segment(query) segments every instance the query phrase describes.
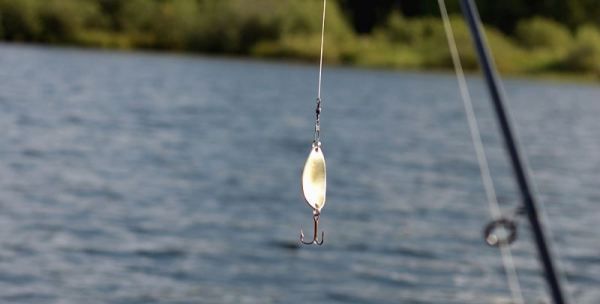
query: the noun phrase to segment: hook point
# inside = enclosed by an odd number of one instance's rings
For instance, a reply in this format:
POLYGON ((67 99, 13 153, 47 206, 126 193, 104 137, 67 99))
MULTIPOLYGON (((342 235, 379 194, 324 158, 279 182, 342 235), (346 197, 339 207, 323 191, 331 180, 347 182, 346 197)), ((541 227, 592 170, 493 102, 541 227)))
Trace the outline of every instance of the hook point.
POLYGON ((324 242, 324 231, 321 232, 321 238, 319 241, 318 236, 318 214, 314 214, 316 215, 313 218, 313 219, 315 223, 314 231, 313 240, 309 242, 304 241, 304 234, 302 229, 301 228, 300 235, 300 241, 302 244, 309 245, 315 244, 321 246, 324 242))

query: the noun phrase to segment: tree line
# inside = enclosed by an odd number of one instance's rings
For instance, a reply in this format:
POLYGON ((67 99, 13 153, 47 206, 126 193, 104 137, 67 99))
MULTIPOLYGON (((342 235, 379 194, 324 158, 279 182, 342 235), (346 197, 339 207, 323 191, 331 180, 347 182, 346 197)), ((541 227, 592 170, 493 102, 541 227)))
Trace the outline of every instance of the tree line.
MULTIPOLYGON (((495 27, 508 34, 514 33, 518 24, 521 20, 536 17, 544 17, 560 23, 573 30, 581 25, 589 23, 600 26, 600 2, 596 0, 504 0, 500 1, 476 0, 482 20, 487 24, 495 27)), ((439 9, 435 0, 420 1, 416 0, 373 0, 369 1, 357 0, 342 0, 341 4, 349 14, 357 31, 364 33, 369 32, 376 26, 383 24, 390 13, 395 10, 401 11, 405 17, 439 16, 439 9)), ((450 12, 460 13, 458 0, 448 0, 447 5, 450 12)))
MULTIPOLYGON (((301 60, 315 60, 319 53, 322 0, 0 0, 0 40, 9 41, 60 44, 123 49, 151 49, 184 52, 213 53, 301 60)), ((500 71, 508 73, 560 73, 564 72, 600 75, 600 5, 596 5, 597 0, 504 0, 500 1, 478 1, 488 37, 500 71)), ((437 7, 437 0, 329 0, 326 33, 326 60, 331 63, 390 68, 427 69, 451 68, 452 65, 437 7)), ((467 68, 476 68, 476 62, 467 29, 458 13, 460 8, 456 0, 448 0, 449 10, 455 13, 452 22, 463 60, 467 68)))

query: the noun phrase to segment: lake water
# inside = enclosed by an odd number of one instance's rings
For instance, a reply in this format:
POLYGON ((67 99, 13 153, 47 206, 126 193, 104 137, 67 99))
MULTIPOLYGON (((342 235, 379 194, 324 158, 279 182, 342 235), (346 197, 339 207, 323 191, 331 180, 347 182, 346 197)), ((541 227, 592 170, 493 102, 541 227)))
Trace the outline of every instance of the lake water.
MULTIPOLYGON (((316 66, 186 56, 121 53, 0 45, 0 303, 508 303, 510 298, 498 249, 485 245, 480 232, 490 217, 455 78, 450 74, 428 74, 325 67, 323 89, 322 142, 328 165, 328 199, 320 220, 325 234, 325 246, 297 247, 300 226, 311 232, 312 214, 300 195, 300 173, 312 140, 316 75, 316 66)), ((555 249, 575 303, 600 303, 600 153, 600 86, 508 80, 505 89, 545 212, 555 249)), ((519 202, 483 83, 474 75, 469 81, 503 211, 509 213, 519 202)), ((516 266, 527 303, 547 302, 546 290, 525 220, 520 222, 519 238, 513 246, 516 266)))

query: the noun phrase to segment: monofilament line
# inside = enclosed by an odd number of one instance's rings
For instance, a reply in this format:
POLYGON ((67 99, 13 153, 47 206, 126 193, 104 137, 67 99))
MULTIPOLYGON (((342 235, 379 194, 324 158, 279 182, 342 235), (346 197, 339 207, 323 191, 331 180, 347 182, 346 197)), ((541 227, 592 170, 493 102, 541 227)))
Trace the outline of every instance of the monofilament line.
POLYGON ((324 43, 324 34, 325 24, 326 8, 327 0, 324 0, 323 3, 322 24, 321 38, 320 53, 319 71, 318 78, 318 85, 317 98, 320 102, 321 98, 321 94, 322 72, 323 61, 324 43))
MULTIPOLYGON (((451 56, 459 86, 460 92, 468 122, 472 142, 474 146, 482 180, 492 218, 496 220, 502 216, 498 202, 496 193, 486 156, 471 98, 467 85, 465 76, 462 67, 452 28, 448 15, 444 0, 438 0, 438 2, 449 46, 451 56)), ((499 246, 505 271, 507 276, 508 285, 514 302, 520 304, 524 303, 520 285, 509 245, 500 241, 499 246)))

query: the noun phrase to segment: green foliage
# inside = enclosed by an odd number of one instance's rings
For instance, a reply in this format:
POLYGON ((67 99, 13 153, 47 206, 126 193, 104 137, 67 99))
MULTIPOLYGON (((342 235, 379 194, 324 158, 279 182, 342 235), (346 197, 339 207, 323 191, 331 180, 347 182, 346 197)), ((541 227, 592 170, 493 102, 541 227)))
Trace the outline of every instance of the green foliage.
POLYGON ((567 55, 559 64, 559 67, 566 70, 581 72, 588 71, 594 71, 600 78, 600 31, 598 28, 591 25, 584 25, 578 29, 576 36, 576 42, 567 55))
MULTIPOLYGON (((381 40, 396 44, 396 50, 406 48, 413 50, 410 54, 401 51, 403 58, 413 58, 413 62, 406 63, 406 67, 435 68, 453 68, 453 65, 444 28, 441 20, 431 17, 423 18, 407 19, 398 14, 393 14, 383 26, 376 29, 374 36, 381 40)), ((451 20, 453 35, 459 51, 463 68, 468 69, 475 69, 477 65, 477 59, 471 41, 468 29, 462 18, 452 15, 451 20)), ((512 56, 519 52, 516 47, 511 44, 506 37, 497 31, 487 29, 487 34, 493 49, 502 47, 502 55, 510 54, 512 56)), ((515 69, 504 63, 500 68, 504 71, 511 71, 515 69)))
POLYGON ((282 15, 279 13, 283 4, 275 0, 264 0, 257 2, 252 2, 240 0, 219 1, 201 0, 199 23, 191 40, 191 49, 204 52, 222 52, 240 54, 248 54, 253 47, 259 42, 265 40, 277 39, 282 31, 281 22, 282 15))
MULTIPOLYGON (((506 34, 513 35, 517 25, 521 20, 530 19, 536 16, 543 16, 565 25, 572 30, 583 24, 588 23, 600 26, 600 7, 599 0, 476 0, 482 20, 487 24, 502 31, 506 34)), ((356 27, 363 32, 370 32, 372 28, 383 25, 394 8, 402 11, 405 16, 416 18, 427 16, 439 16, 439 9, 436 1, 417 1, 379 0, 375 1, 357 0, 340 0, 343 7, 354 22, 356 27)), ((445 1, 451 15, 460 13, 459 1, 445 1)))
POLYGON ((382 39, 371 39, 366 37, 362 37, 358 40, 357 47, 357 55, 353 59, 353 63, 360 66, 384 68, 393 68, 416 69, 420 68, 423 66, 422 62, 423 58, 416 49, 396 44, 391 44, 382 39))
POLYGON ((529 63, 531 59, 526 52, 522 49, 511 39, 497 29, 486 27, 486 35, 492 52, 494 56, 495 62, 497 67, 500 72, 509 73, 520 73, 525 72, 530 68, 529 63))
POLYGON ((566 27, 554 21, 539 17, 534 17, 536 18, 520 21, 517 26, 516 35, 519 42, 524 46, 531 49, 538 48, 548 48, 558 50, 564 50, 572 43, 572 35, 566 27))
POLYGON ((98 17, 98 8, 91 2, 86 1, 64 0, 47 0, 44 5, 39 6, 37 13, 41 25, 40 40, 52 42, 67 42, 72 41, 88 22, 91 24, 93 19, 98 17))
POLYGON ((153 20, 158 9, 158 5, 156 1, 140 0, 129 0, 124 2, 120 5, 119 9, 115 14, 119 27, 122 31, 130 33, 142 33, 151 30, 153 25, 153 20))
MULTIPOLYGON (((322 9, 322 3, 318 0, 303 1, 289 0, 283 1, 279 0, 280 4, 277 10, 273 11, 274 24, 279 25, 280 29, 276 34, 270 37, 266 36, 259 40, 257 44, 250 50, 252 54, 265 57, 290 57, 305 60, 315 60, 319 57, 320 48, 321 22, 320 13, 322 9)), ((330 62, 352 62, 356 56, 355 48, 356 37, 336 2, 329 2, 327 9, 327 20, 325 38, 325 44, 327 48, 326 59, 330 62)))
MULTIPOLYGON (((315 61, 319 57, 322 0, 57 0, 0 0, 0 39, 8 41, 24 41, 71 44, 95 47, 130 49, 141 48, 204 53, 219 53, 315 61)), ((600 74, 600 5, 594 5, 595 0, 511 0, 507 1, 488 1, 480 3, 483 20, 499 26, 502 30, 486 25, 485 31, 497 65, 500 71, 508 73, 524 73, 558 71, 600 74), (578 27, 583 21, 590 24, 578 27)), ((390 14, 383 10, 377 10, 375 27, 371 32, 359 34, 353 29, 349 15, 354 19, 363 16, 352 11, 352 6, 363 7, 361 0, 329 0, 325 36, 325 58, 327 62, 386 68, 431 69, 452 69, 452 63, 444 29, 435 5, 418 2, 400 2, 406 14, 419 16, 408 18, 397 10, 390 14)), ((478 66, 468 29, 460 16, 451 16, 452 27, 464 68, 473 70, 478 66)), ((385 0, 386 8, 395 7, 391 0, 385 0)), ((449 2, 450 12, 456 12, 457 7, 449 2)))
POLYGON ((0 0, 0 16, 5 39, 11 41, 36 41, 38 38, 42 29, 41 22, 38 17, 38 6, 39 2, 35 0, 23 0, 19 1, 7 0, 0 0))
POLYGON ((95 25, 101 17, 98 8, 94 2, 82 0, 49 0, 45 1, 35 0, 22 0, 18 1, 8 0, 0 0, 0 13, 1 27, 4 31, 4 39, 11 41, 70 42, 71 42, 84 27, 91 27, 95 25))
POLYGON ((197 22, 195 18, 198 16, 199 10, 197 3, 195 1, 183 0, 174 0, 170 1, 164 1, 156 5, 149 31, 155 35, 155 47, 165 49, 185 50, 187 46, 187 42, 192 32, 196 26, 197 22))

